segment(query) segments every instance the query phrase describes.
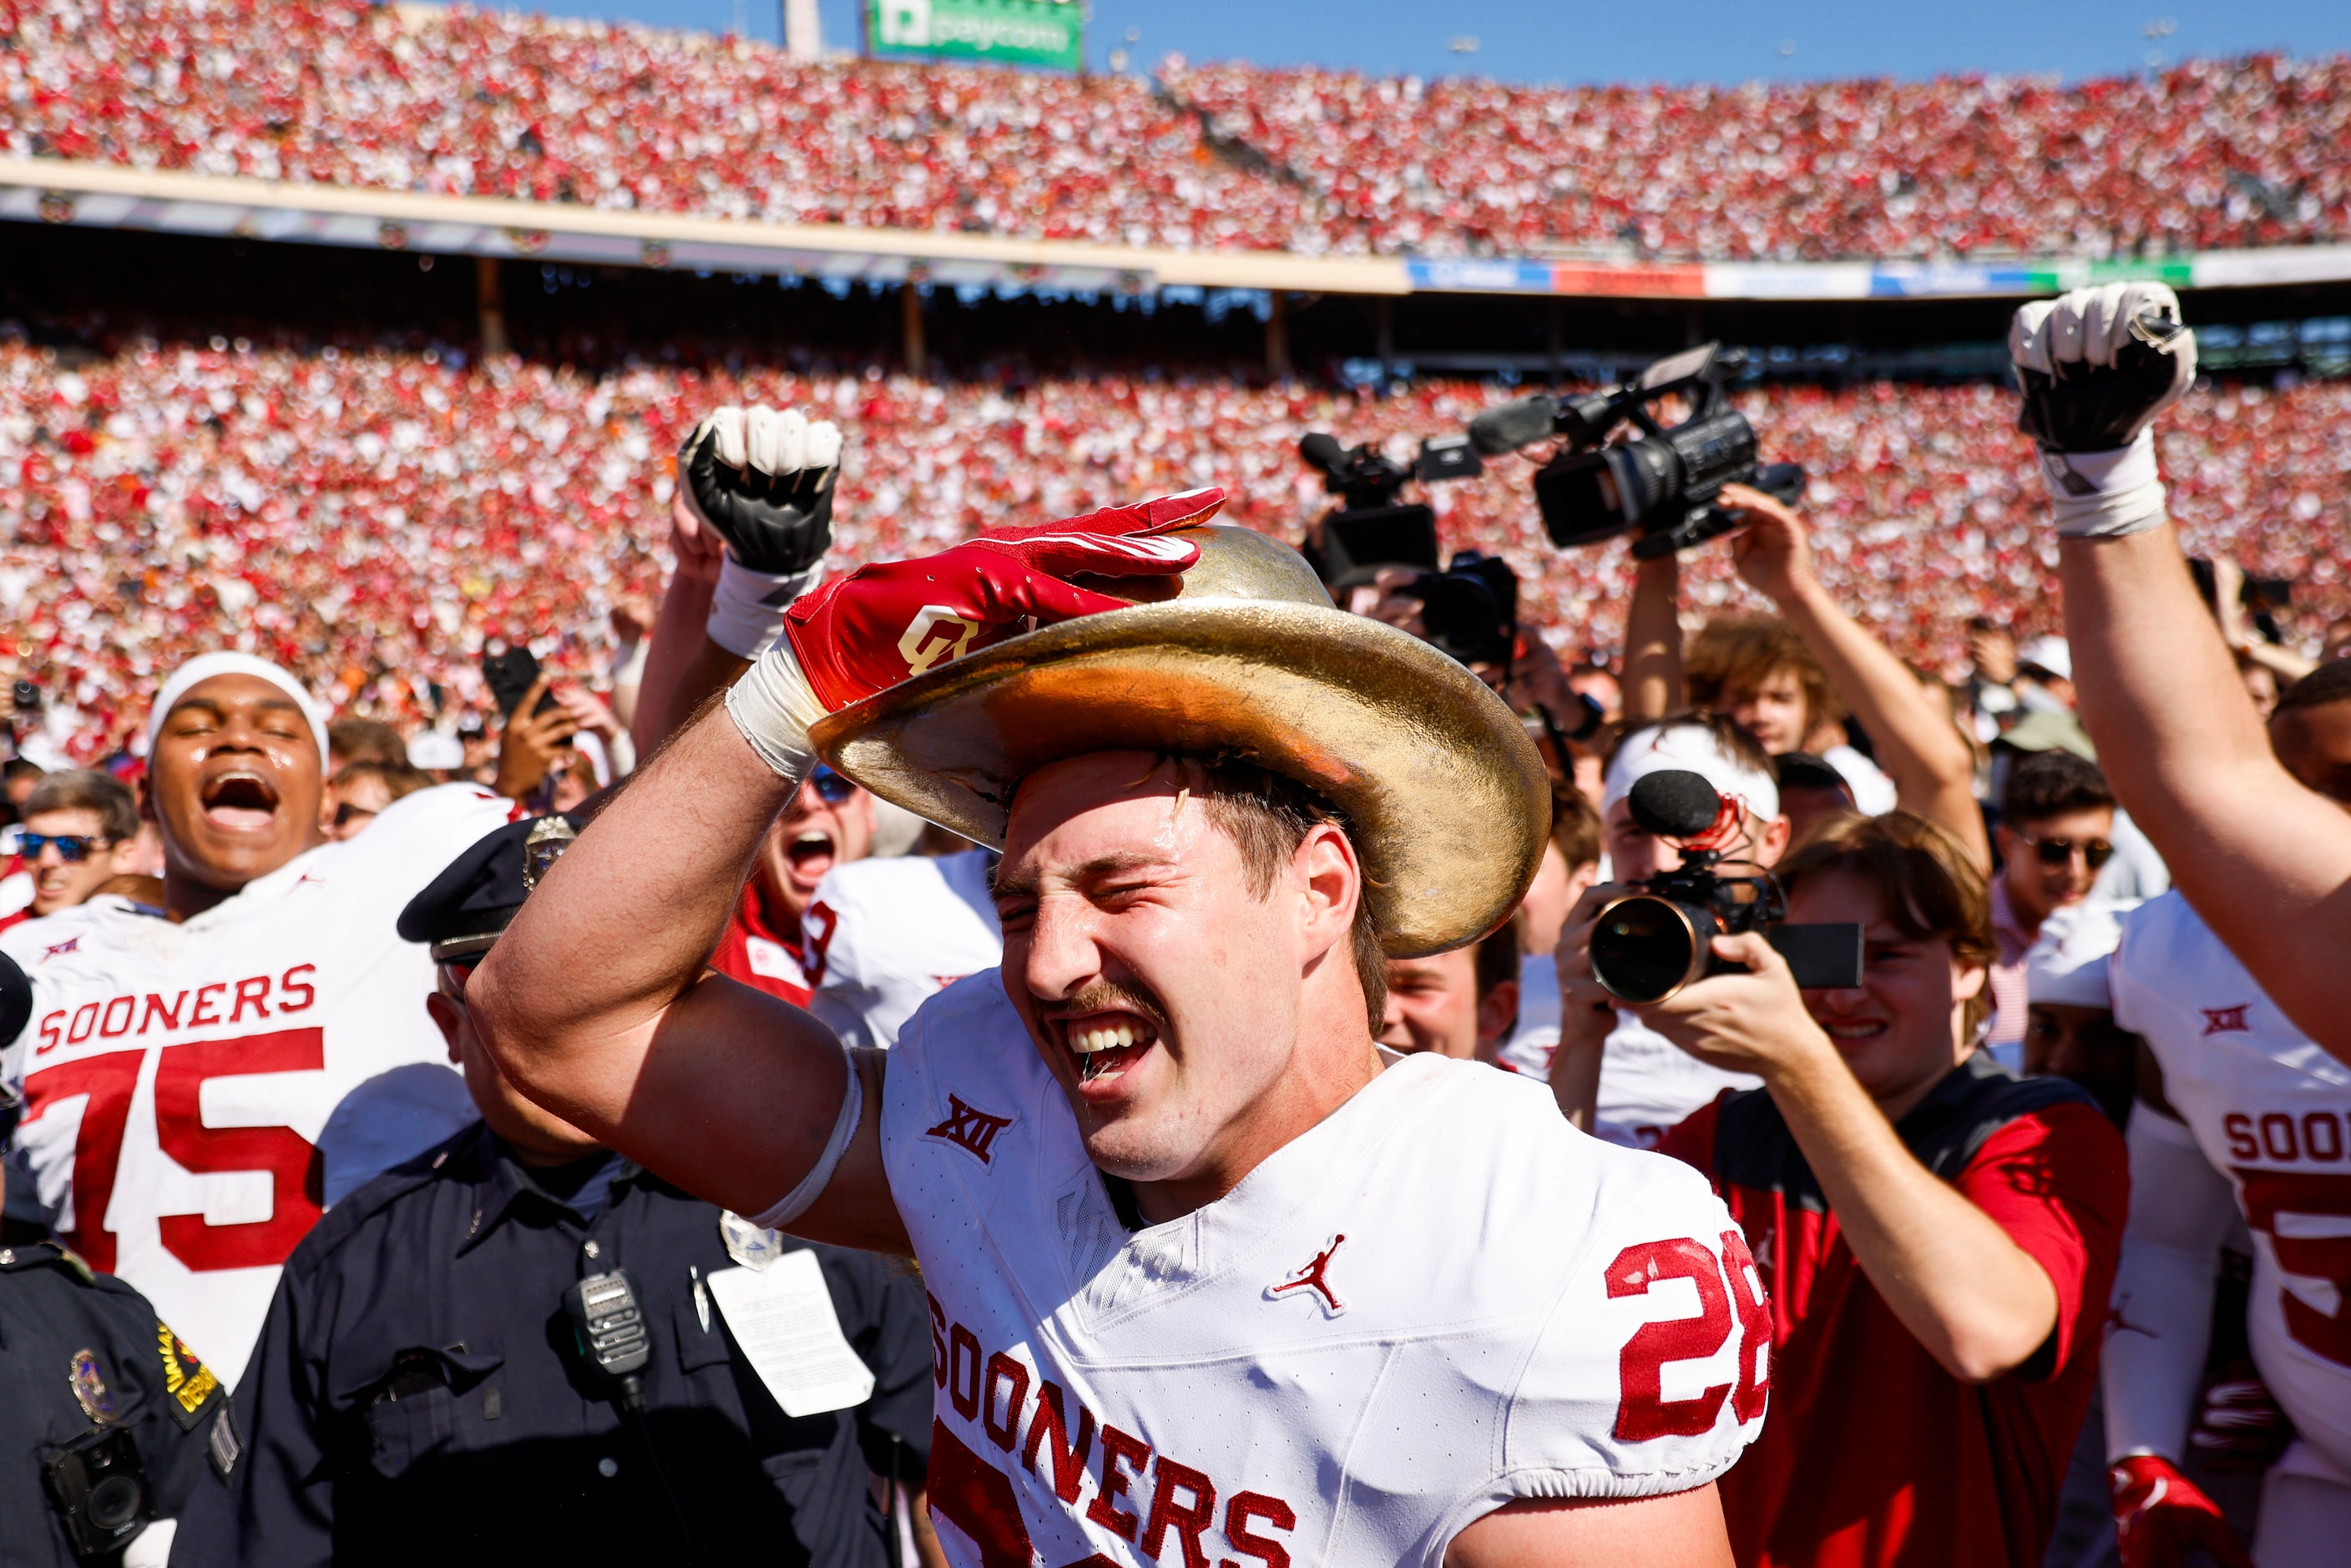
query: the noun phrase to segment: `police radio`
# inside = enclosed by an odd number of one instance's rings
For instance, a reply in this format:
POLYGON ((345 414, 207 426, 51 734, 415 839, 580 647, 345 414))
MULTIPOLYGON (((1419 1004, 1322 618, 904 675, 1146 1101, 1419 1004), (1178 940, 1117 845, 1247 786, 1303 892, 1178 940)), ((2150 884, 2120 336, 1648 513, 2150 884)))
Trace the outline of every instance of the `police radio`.
POLYGON ((643 1406, 641 1374, 650 1359, 650 1341, 644 1316, 632 1285, 624 1270, 583 1277, 564 1292, 563 1304, 581 1355, 597 1373, 617 1385, 619 1403, 624 1410, 634 1412, 643 1406))

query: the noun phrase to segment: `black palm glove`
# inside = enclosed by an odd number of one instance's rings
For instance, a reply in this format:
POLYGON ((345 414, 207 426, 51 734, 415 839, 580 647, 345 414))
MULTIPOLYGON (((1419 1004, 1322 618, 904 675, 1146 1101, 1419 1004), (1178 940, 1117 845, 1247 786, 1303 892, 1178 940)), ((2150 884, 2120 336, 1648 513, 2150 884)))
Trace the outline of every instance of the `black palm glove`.
POLYGON ((2178 399, 2193 381, 2196 361, 2194 338, 2183 324, 2174 291, 2160 284, 2112 284, 2026 305, 2017 311, 2011 333, 2011 354, 2023 395, 2019 429, 2044 447, 2066 454, 2111 451, 2130 445, 2161 409, 2178 399))
POLYGON ((829 422, 810 422, 797 411, 725 406, 703 420, 680 451, 679 468, 687 504, 725 542, 730 558, 749 571, 772 578, 801 574, 820 562, 831 542, 831 510, 841 444, 840 431, 829 422))

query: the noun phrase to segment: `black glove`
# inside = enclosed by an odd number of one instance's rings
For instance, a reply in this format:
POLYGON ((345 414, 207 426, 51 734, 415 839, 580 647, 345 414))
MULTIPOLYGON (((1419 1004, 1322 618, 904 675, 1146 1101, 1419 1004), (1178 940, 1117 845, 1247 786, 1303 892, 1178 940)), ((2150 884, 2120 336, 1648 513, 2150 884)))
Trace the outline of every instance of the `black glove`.
POLYGON ((2044 447, 2066 454, 2110 452, 2131 444, 2162 408, 2178 399, 2193 381, 2196 361, 2194 336, 2183 324, 2174 291, 2161 284, 2112 284, 2028 304, 2016 311, 2010 345, 2024 399, 2018 427, 2044 447))
POLYGON ((729 556, 744 569, 766 577, 802 574, 820 560, 831 543, 831 510, 841 442, 840 432, 831 422, 808 422, 799 412, 758 406, 720 408, 703 421, 680 450, 679 467, 685 500, 697 517, 724 539, 729 556))

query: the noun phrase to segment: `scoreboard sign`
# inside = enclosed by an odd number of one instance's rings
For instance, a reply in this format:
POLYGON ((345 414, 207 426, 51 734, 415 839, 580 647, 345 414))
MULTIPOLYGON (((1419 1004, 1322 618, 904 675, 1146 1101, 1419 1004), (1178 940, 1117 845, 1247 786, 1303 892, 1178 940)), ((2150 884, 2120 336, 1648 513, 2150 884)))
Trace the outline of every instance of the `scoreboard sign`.
POLYGON ((1083 0, 868 0, 867 37, 870 53, 877 57, 969 61, 982 60, 1075 71, 1082 68, 1083 0))

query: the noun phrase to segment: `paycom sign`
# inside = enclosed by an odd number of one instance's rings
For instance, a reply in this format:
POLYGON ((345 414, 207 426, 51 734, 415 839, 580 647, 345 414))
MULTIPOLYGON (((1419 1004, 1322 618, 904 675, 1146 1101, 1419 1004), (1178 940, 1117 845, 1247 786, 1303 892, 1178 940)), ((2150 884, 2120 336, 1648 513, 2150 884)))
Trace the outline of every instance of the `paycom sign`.
POLYGON ((980 60, 1075 70, 1082 64, 1083 0, 871 0, 868 37, 872 54, 889 57, 980 60))

